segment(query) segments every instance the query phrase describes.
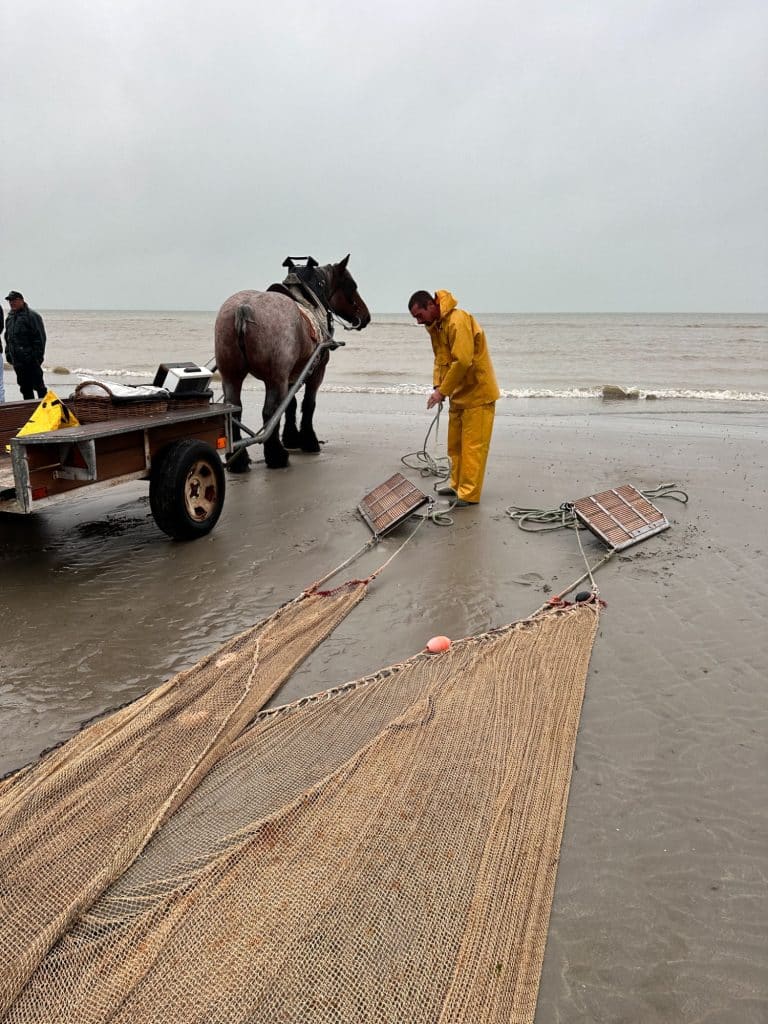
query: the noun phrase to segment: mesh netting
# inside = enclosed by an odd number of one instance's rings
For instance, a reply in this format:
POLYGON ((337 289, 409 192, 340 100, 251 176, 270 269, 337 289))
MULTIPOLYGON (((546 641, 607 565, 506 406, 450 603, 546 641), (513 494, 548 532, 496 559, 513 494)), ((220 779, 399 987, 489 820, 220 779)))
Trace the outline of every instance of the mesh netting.
MULTIPOLYGON (((133 862, 48 951, 8 1011, 6 1022, 227 1022, 442 1022, 530 1022, 533 1018, 585 679, 597 623, 597 606, 580 604, 457 643, 436 658, 423 654, 368 678, 272 712, 264 712, 227 749, 188 798, 133 862)), ((66 857, 70 865, 79 855, 70 830, 66 857)))
POLYGON ((92 725, 33 766, 12 777, 0 791, 0 983, 0 1013, 5 1010, 53 943, 113 880, 121 875, 153 834, 227 750, 277 688, 365 594, 365 584, 353 584, 327 595, 304 595, 224 645, 219 650, 130 705, 92 725))

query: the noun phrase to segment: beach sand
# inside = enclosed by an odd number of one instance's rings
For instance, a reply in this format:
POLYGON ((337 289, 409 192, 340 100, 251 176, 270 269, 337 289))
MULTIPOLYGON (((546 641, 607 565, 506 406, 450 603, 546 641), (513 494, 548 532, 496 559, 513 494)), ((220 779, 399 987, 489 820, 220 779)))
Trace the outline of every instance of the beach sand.
MULTIPOLYGON (((500 402, 482 504, 456 513, 452 528, 425 524, 370 588, 367 598, 287 683, 275 704, 361 676, 417 652, 438 632, 457 638, 526 616, 581 574, 585 566, 571 530, 532 536, 521 532, 504 512, 511 504, 547 508, 625 482, 642 489, 673 480, 691 495, 688 505, 659 501, 673 528, 615 557, 596 576, 606 606, 589 672, 536 1020, 539 1024, 605 1022, 756 1024, 768 1020, 768 809, 766 776, 766 508, 768 416, 749 407, 674 411, 668 403, 562 404, 500 402)), ((38 517, 0 518, 0 559, 3 569, 0 772, 19 767, 108 707, 119 705, 180 670, 292 597, 358 549, 371 535, 355 510, 364 494, 399 470, 427 491, 433 484, 400 464, 400 456, 421 448, 430 419, 421 397, 321 394, 317 434, 328 440, 319 456, 295 455, 288 470, 269 472, 261 461, 246 476, 230 477, 223 519, 209 537, 191 544, 172 544, 153 525, 143 485, 131 485, 71 502, 38 517)), ((405 524, 328 585, 369 574, 401 546, 413 527, 405 524)), ((594 537, 582 534, 585 553, 595 563, 606 551, 594 537)), ((259 395, 245 420, 257 423, 259 395)))

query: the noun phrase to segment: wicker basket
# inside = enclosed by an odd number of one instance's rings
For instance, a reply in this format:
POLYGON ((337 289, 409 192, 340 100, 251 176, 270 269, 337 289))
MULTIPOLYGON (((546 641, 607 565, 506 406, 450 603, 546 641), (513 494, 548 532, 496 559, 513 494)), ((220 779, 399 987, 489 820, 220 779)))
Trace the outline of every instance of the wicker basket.
POLYGON ((106 384, 96 381, 84 381, 77 385, 71 398, 66 401, 66 405, 75 415, 80 422, 85 424, 116 419, 144 417, 158 415, 167 411, 168 407, 167 397, 149 398, 142 396, 135 399, 116 396, 106 384), (99 387, 104 391, 104 395, 82 394, 84 387, 99 387))
POLYGON ((211 403, 213 395, 212 389, 198 393, 189 393, 182 395, 178 395, 170 394, 168 400, 168 409, 171 411, 181 411, 194 408, 206 407, 211 403))

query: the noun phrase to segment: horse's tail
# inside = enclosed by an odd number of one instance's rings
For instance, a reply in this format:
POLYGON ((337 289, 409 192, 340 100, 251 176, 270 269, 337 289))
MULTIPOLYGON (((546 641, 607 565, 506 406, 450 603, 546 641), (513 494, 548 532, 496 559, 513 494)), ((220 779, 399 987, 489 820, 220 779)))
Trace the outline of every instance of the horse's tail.
POLYGON ((241 347, 247 332, 247 325, 251 323, 255 324, 254 312, 252 307, 246 303, 242 303, 235 309, 234 321, 235 331, 241 347))
POLYGON ((254 309, 247 303, 242 303, 235 309, 234 320, 234 326, 236 341, 245 362, 246 370, 249 368, 248 357, 246 349, 246 337, 249 324, 255 324, 254 309))

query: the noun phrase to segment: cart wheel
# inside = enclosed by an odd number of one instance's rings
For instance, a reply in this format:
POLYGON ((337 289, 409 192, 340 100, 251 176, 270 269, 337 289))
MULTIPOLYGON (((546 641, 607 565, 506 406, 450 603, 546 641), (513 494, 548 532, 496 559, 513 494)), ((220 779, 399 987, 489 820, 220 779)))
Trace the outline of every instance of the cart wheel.
POLYGON ((154 462, 150 478, 150 508, 157 524, 166 534, 177 540, 191 540, 205 535, 211 531, 220 517, 225 495, 225 477, 220 459, 215 450, 205 442, 194 440, 183 440, 171 444, 154 462))

